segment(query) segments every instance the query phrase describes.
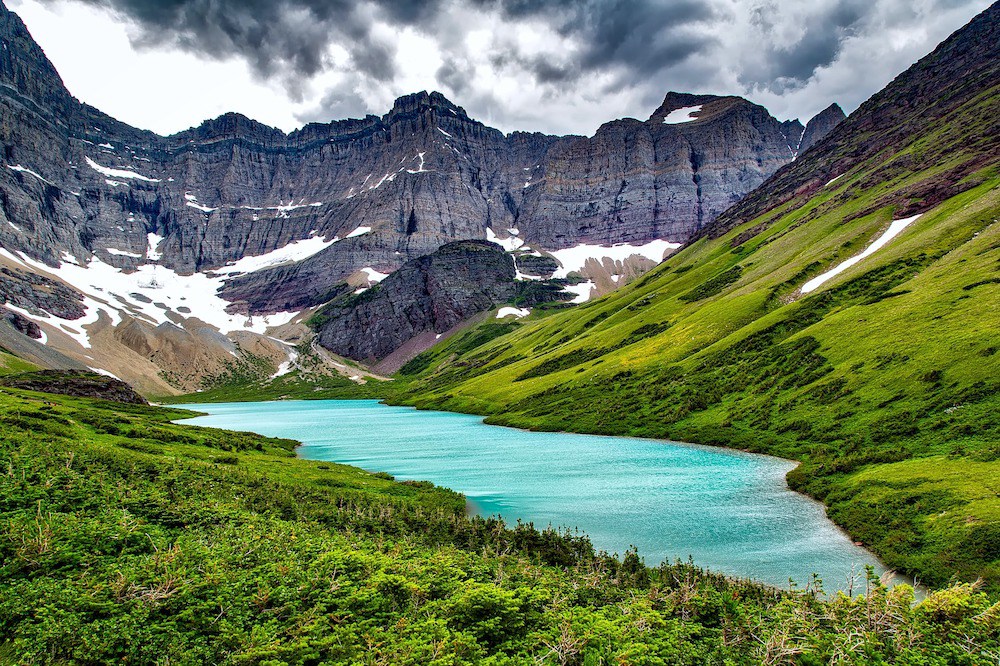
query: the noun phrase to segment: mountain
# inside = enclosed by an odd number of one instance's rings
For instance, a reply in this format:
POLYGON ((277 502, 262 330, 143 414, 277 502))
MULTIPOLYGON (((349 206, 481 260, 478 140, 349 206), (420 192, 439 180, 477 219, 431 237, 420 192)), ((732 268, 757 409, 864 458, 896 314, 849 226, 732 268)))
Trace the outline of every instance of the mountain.
POLYGON ((584 297, 613 289, 658 263, 666 252, 688 240, 796 155, 800 123, 776 121, 764 108, 740 98, 670 93, 648 120, 622 119, 604 124, 593 137, 560 137, 488 128, 437 92, 401 96, 385 115, 308 125, 289 134, 233 113, 168 137, 130 127, 74 99, 18 17, 0 4, 0 147, 0 260, 9 271, 0 285, 16 313, 42 327, 40 342, 82 363, 119 373, 149 394, 195 389, 255 354, 276 363, 291 352, 268 336, 294 342, 310 334, 300 325, 313 310, 350 288, 372 287, 370 276, 387 274, 456 240, 492 239, 526 256, 578 249, 574 268, 593 284, 584 297), (46 281, 46 296, 22 286, 37 278, 46 281), (194 365, 185 361, 181 349, 204 358, 194 365))
POLYGON ((485 241, 457 241, 443 246, 433 253, 409 262, 372 288, 336 299, 319 310, 313 319, 320 344, 340 355, 373 363, 381 361, 421 334, 429 336, 427 347, 444 333, 475 315, 512 300, 517 292, 514 259, 498 245, 485 241))
POLYGON ((803 131, 797 149, 797 153, 803 153, 821 140, 840 124, 846 117, 840 106, 834 103, 809 120, 803 131))
POLYGON ((902 74, 819 141, 700 232, 697 238, 642 278, 605 297, 565 312, 538 312, 492 334, 476 329, 442 342, 401 369, 409 384, 394 386, 396 402, 486 414, 489 422, 527 428, 657 437, 752 450, 796 459, 803 463, 787 477, 791 486, 826 502, 830 517, 892 566, 934 586, 956 577, 1000 586, 1000 503, 993 488, 1000 469, 1000 362, 997 340, 1000 314, 1000 6, 991 7, 902 74))

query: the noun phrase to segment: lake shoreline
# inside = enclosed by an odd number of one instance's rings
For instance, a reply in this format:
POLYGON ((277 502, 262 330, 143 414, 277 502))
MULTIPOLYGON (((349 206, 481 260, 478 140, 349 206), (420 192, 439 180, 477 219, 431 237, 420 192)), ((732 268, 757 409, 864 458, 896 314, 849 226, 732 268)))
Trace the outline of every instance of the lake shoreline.
MULTIPOLYGON (((812 505, 827 526, 835 529, 839 536, 861 551, 881 569, 887 569, 872 552, 855 546, 849 535, 826 516, 825 505, 813 498, 798 492, 788 486, 786 477, 788 472, 799 464, 797 461, 733 448, 645 437, 621 437, 602 435, 585 435, 574 433, 537 432, 529 429, 506 426, 501 426, 499 430, 543 436, 564 435, 568 437, 576 437, 595 438, 612 442, 626 440, 637 445, 653 445, 658 448, 666 444, 675 450, 683 449, 689 451, 688 455, 697 455, 704 452, 713 455, 722 454, 728 459, 751 461, 753 465, 761 466, 763 460, 771 461, 763 466, 771 470, 768 474, 768 478, 773 478, 775 483, 780 478, 781 487, 771 489, 792 495, 812 505), (774 470, 773 463, 780 464, 780 470, 774 470)), ((407 413, 420 412, 426 414, 449 414, 475 417, 475 422, 478 427, 493 428, 494 424, 485 424, 482 415, 470 415, 455 411, 419 409, 408 405, 389 405, 382 401, 367 399, 362 401, 342 400, 330 400, 329 403, 343 405, 362 404, 377 405, 381 408, 403 410, 407 413)), ((503 515, 494 507, 490 508, 490 502, 483 503, 481 498, 469 493, 469 488, 441 482, 432 478, 431 482, 450 488, 459 488, 458 492, 465 496, 468 510, 482 515, 503 515)), ((371 471, 379 471, 378 466, 369 468, 350 459, 334 458, 316 458, 308 452, 309 443, 301 443, 296 449, 297 457, 318 460, 328 460, 357 467, 371 471)), ((721 570, 727 575, 736 578, 750 578, 767 584, 778 589, 785 589, 787 587, 764 580, 759 576, 751 576, 734 573, 727 569, 739 568, 740 557, 745 557, 747 552, 735 550, 733 561, 721 570)), ((272 401, 260 404, 300 406, 315 404, 316 400, 287 400, 283 401, 272 401)), ((678 553, 686 552, 686 548, 675 548, 669 555, 658 559, 669 561, 676 559, 678 553)), ((550 523, 556 525, 572 525, 572 516, 564 520, 561 516, 550 523)), ((194 409, 204 410, 211 407, 213 403, 187 403, 194 409)), ((716 571, 720 571, 718 562, 709 562, 704 565, 716 571)), ((622 550, 629 539, 620 539, 622 547, 613 550, 622 550)), ((583 526, 582 531, 592 535, 593 530, 583 526)), ((912 581, 904 581, 897 575, 896 580, 900 582, 906 582, 912 585, 912 581)), ((546 519, 535 521, 535 525, 544 524, 546 519)), ((595 543, 595 549, 603 550, 599 543, 595 543)), ((704 557, 696 557, 696 561, 704 561, 704 557)), ((417 474, 414 479, 426 478, 417 474)), ((803 585, 807 579, 801 578, 803 585)), ((235 406, 241 403, 228 403, 235 406)), ((182 404, 176 407, 185 408, 182 404)), ((411 476, 407 473, 402 476, 411 476)))

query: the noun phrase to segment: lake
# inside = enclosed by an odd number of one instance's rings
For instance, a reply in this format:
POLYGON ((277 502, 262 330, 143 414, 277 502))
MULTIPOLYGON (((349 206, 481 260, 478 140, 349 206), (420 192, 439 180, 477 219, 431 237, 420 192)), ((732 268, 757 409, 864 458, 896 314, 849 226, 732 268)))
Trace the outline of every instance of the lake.
POLYGON ((796 464, 782 459, 719 448, 656 440, 557 433, 538 433, 483 424, 482 417, 383 405, 372 399, 183 405, 210 414, 183 422, 300 440, 299 458, 337 462, 392 474, 399 480, 427 480, 466 494, 473 509, 484 515, 499 514, 511 523, 519 519, 541 528, 549 525, 579 529, 588 534, 597 548, 620 554, 633 545, 650 565, 691 556, 698 565, 734 576, 751 578, 786 588, 790 577, 803 587, 816 572, 827 590, 847 589, 850 576, 863 575, 866 564, 882 573, 886 569, 867 551, 857 546, 825 516, 823 505, 788 489, 784 476, 796 464))

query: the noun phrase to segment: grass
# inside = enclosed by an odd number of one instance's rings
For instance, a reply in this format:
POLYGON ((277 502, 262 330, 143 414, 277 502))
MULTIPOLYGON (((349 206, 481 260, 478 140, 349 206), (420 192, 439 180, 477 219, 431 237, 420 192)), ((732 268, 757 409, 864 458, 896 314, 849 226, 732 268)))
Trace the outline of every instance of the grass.
POLYGON ((888 591, 869 578, 861 596, 824 599, 818 588, 782 593, 750 582, 729 580, 681 562, 647 569, 633 552, 619 559, 593 552, 586 537, 465 515, 464 497, 424 482, 396 483, 387 475, 329 463, 295 459, 292 441, 171 423, 190 412, 4 389, 0 391, 0 600, 0 664, 110 663, 579 664, 759 664, 794 657, 797 663, 827 663, 836 658, 854 663, 991 664, 1000 652, 1000 608, 972 585, 940 591, 916 606, 906 585, 888 591))
POLYGON ((0 349, 0 375, 4 375, 19 374, 27 372, 31 372, 39 369, 37 366, 31 363, 0 349))

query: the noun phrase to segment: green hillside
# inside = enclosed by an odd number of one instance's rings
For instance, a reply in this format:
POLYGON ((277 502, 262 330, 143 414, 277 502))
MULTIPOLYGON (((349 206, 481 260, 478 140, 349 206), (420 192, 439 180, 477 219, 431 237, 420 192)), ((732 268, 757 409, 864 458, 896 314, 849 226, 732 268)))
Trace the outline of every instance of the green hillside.
POLYGON ((794 458, 804 463, 788 477, 792 486, 827 502, 830 516, 894 567, 936 587, 956 578, 1000 584, 1000 338, 1000 22, 996 5, 869 101, 824 140, 725 215, 708 232, 640 280, 600 300, 503 331, 498 323, 449 341, 415 359, 402 371, 411 383, 396 400, 424 407, 486 413, 491 423, 533 428, 660 437, 722 445, 794 458), (863 251, 897 219, 921 215, 883 248, 804 295, 803 284, 863 251))
POLYGON ((851 663, 992 664, 999 649, 1000 612, 985 593, 967 585, 938 592, 917 606, 907 585, 889 591, 870 579, 864 595, 823 601, 813 590, 785 593, 709 574, 683 563, 647 569, 633 553, 619 559, 593 553, 586 538, 466 516, 461 495, 420 482, 395 483, 388 475, 290 457, 293 441, 169 424, 183 412, 0 388, 0 664, 138 663, 211 664, 745 664, 776 663, 794 656, 798 663, 851 663))

